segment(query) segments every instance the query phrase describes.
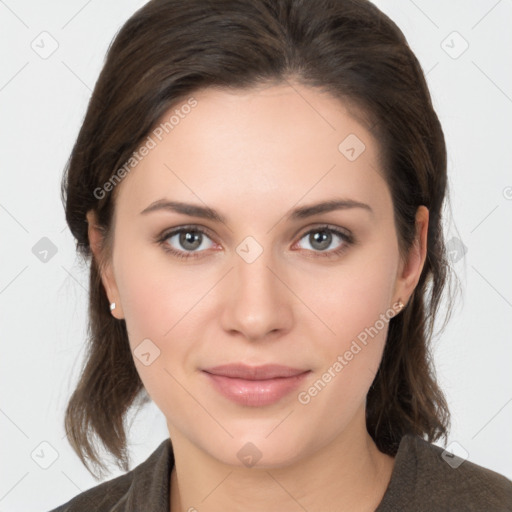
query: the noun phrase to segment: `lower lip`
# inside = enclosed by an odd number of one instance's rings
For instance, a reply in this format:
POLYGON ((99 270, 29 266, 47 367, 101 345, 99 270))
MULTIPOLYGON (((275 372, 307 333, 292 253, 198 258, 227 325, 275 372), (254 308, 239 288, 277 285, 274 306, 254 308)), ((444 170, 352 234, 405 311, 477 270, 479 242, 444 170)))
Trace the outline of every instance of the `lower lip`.
POLYGON ((255 407, 269 405, 277 402, 297 388, 309 373, 309 371, 292 377, 287 377, 264 380, 248 380, 215 375, 204 372, 214 386, 222 395, 238 404, 255 407))

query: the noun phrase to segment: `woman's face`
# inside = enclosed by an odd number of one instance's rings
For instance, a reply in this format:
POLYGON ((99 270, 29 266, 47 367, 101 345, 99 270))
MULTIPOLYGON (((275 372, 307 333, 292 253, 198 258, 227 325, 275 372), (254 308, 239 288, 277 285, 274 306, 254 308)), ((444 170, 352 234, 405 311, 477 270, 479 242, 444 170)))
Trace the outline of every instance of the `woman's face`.
MULTIPOLYGON (((103 276, 109 299, 116 302, 115 317, 125 319, 136 368, 149 395, 165 415, 171 437, 228 464, 250 464, 249 459, 269 467, 289 464, 365 430, 365 398, 379 365, 393 308, 400 298, 404 304, 412 292, 423 266, 424 250, 413 251, 409 262, 400 261, 391 195, 383 178, 377 142, 337 99, 301 85, 282 85, 235 92, 210 89, 195 93, 196 107, 183 109, 178 123, 153 133, 149 151, 117 187, 112 262, 103 276), (236 362, 247 366, 282 365, 303 372, 300 377, 250 383, 225 377, 213 377, 203 370, 236 362), (172 202, 190 205, 191 215, 164 206, 172 202), (341 201, 337 209, 310 208, 329 201, 341 201), (182 235, 172 232, 185 227, 182 235)), ((420 218, 421 234, 425 237, 428 214, 420 218)))

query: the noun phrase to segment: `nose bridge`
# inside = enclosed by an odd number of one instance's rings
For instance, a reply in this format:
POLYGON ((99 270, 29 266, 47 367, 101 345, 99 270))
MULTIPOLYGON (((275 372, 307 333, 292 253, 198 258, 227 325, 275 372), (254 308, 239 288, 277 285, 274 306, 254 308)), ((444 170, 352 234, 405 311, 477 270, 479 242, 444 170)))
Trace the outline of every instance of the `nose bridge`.
POLYGON ((242 243, 237 249, 238 259, 235 266, 236 270, 235 275, 237 280, 236 287, 239 288, 238 293, 244 294, 245 299, 252 298, 256 299, 265 297, 269 301, 277 292, 278 282, 270 269, 275 266, 272 255, 272 251, 270 247, 261 250, 259 254, 256 248, 250 244, 246 243, 245 248, 242 243), (243 249, 247 248, 248 244, 250 249, 244 253, 243 249), (245 297, 246 293, 249 297, 245 297))
POLYGON ((229 299, 226 304, 226 308, 223 315, 224 328, 228 330, 238 330, 248 338, 255 339, 263 337, 272 331, 289 329, 292 316, 286 288, 276 275, 276 267, 280 267, 274 259, 274 252, 270 246, 266 247, 253 237, 247 237, 236 247, 235 268, 230 281, 229 299))

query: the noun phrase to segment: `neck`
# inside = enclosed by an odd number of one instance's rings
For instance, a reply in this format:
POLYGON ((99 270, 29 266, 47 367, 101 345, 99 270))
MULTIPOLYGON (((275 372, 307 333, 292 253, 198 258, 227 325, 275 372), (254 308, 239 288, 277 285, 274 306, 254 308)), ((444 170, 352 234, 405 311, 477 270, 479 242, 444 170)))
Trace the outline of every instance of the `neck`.
POLYGON ((305 510, 309 512, 332 511, 374 511, 382 499, 391 477, 394 459, 380 452, 366 430, 364 422, 358 421, 320 449, 292 463, 269 468, 234 466, 222 463, 192 443, 178 431, 170 427, 175 463, 171 476, 171 489, 170 502, 171 512, 187 512, 197 510, 204 512, 215 512, 227 510, 262 511, 305 510))

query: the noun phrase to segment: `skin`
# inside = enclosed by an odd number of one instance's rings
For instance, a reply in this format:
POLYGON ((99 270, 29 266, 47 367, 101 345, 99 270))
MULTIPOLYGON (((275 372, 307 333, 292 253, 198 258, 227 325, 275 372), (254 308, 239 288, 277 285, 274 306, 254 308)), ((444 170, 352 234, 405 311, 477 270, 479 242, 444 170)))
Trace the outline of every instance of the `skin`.
MULTIPOLYGON (((395 460, 379 451, 365 428, 365 398, 379 365, 387 333, 387 324, 307 405, 298 402, 297 392, 308 389, 350 346, 353 340, 399 300, 406 304, 419 279, 425 259, 428 210, 420 206, 416 218, 417 239, 405 260, 400 257, 390 192, 382 176, 378 144, 360 119, 337 99, 318 90, 290 83, 237 91, 206 89, 193 94, 199 103, 124 179, 116 190, 113 250, 101 276, 108 296, 117 305, 112 315, 126 321, 132 351, 148 337, 161 353, 148 367, 133 357, 146 390, 165 416, 176 459, 171 476, 171 511, 279 510, 338 511, 373 511, 385 493, 395 460), (304 385, 274 404, 261 407, 239 406, 216 392, 200 369, 233 361, 254 365, 274 363, 311 370, 304 385), (208 229, 195 259, 178 259, 153 240, 166 230, 192 224, 208 229), (141 214, 153 202, 164 198, 211 207, 227 218, 223 223, 164 210, 141 214), (285 216, 294 208, 341 197, 367 204, 372 209, 347 208, 292 221, 285 216), (334 234, 324 251, 307 233, 326 224, 352 233, 357 243, 350 245, 334 234), (350 162, 337 148, 349 134, 355 134, 367 146, 358 158, 350 162), (248 264, 235 250, 248 235, 254 238, 264 251, 254 262, 248 264), (263 454, 257 464, 246 468, 236 454, 249 441, 263 454), (343 254, 322 258, 322 254, 345 246, 343 254)), ((96 258, 101 256, 101 234, 92 211, 88 213, 90 243, 96 258)), ((163 243, 185 253, 195 252, 173 235, 163 243)))

